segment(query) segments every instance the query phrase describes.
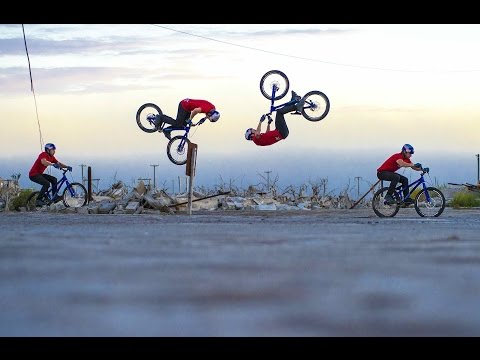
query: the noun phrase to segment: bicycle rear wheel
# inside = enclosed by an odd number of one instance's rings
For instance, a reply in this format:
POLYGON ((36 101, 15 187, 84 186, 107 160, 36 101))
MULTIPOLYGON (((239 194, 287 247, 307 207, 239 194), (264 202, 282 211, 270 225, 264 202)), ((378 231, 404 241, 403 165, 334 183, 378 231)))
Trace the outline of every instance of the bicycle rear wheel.
POLYGON ((394 217, 398 212, 400 208, 400 199, 397 193, 394 193, 393 196, 397 203, 390 205, 384 200, 388 190, 388 187, 384 187, 377 191, 374 195, 372 202, 372 207, 376 215, 380 217, 394 217))
POLYGON ((271 70, 264 74, 260 81, 260 89, 263 96, 268 99, 272 101, 273 88, 275 85, 277 89, 274 97, 273 98, 274 100, 278 100, 284 97, 287 93, 289 89, 289 81, 286 75, 282 72, 278 70, 271 70))
POLYGON ((184 137, 180 135, 174 137, 168 142, 167 147, 167 155, 170 160, 173 164, 180 165, 184 165, 187 161, 188 147, 190 144, 190 140, 187 138, 185 138, 185 141, 182 141, 184 137))
POLYGON ((303 99, 305 100, 302 111, 302 115, 308 120, 314 122, 319 121, 326 117, 329 111, 330 107, 330 103, 328 97, 323 93, 319 91, 315 90, 311 91, 304 95, 303 99))
POLYGON ((152 103, 143 104, 137 111, 136 118, 137 124, 141 130, 148 133, 152 133, 157 131, 163 127, 164 122, 158 127, 156 127, 152 119, 148 119, 149 115, 161 115, 163 114, 160 108, 156 105, 152 103))
POLYGON ((434 187, 427 187, 426 192, 422 190, 417 195, 415 199, 415 209, 421 217, 437 217, 441 215, 445 208, 446 204, 445 198, 442 192, 438 189, 434 187), (428 192, 428 200, 427 197, 427 193, 428 192))
POLYGON ((71 207, 76 208, 84 206, 87 202, 87 198, 88 196, 86 188, 82 184, 73 182, 75 183, 70 183, 70 186, 64 189, 62 197, 63 203, 66 207, 71 207))

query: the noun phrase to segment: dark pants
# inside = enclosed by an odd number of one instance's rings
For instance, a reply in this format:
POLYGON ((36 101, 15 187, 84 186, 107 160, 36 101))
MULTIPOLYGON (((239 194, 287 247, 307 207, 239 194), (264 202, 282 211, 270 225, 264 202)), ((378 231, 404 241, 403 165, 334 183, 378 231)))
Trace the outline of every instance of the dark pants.
POLYGON ((44 195, 47 191, 50 185, 51 184, 52 184, 53 194, 57 193, 56 192, 57 186, 57 178, 53 176, 46 174, 37 174, 29 177, 31 181, 32 181, 41 185, 42 185, 42 187, 38 196, 37 195, 37 199, 42 199, 44 195))
POLYGON ((161 115, 161 120, 166 123, 167 123, 176 127, 182 127, 186 125, 186 121, 188 120, 190 116, 190 112, 186 111, 181 105, 181 101, 178 105, 178 107, 176 119, 174 119, 169 116, 165 115, 161 115))
POLYGON ((386 194, 393 195, 395 188, 399 182, 401 183, 403 188, 405 188, 405 190, 403 190, 404 197, 405 199, 408 195, 409 191, 407 185, 408 187, 408 178, 402 175, 398 174, 394 172, 386 171, 380 171, 382 172, 377 172, 377 178, 381 180, 387 181, 391 181, 390 182, 389 188, 386 194))
POLYGON ((283 140, 284 139, 289 135, 289 130, 286 124, 285 117, 283 116, 287 113, 292 112, 296 110, 296 106, 295 105, 291 105, 285 107, 278 110, 277 111, 275 119, 275 126, 282 136, 283 140))

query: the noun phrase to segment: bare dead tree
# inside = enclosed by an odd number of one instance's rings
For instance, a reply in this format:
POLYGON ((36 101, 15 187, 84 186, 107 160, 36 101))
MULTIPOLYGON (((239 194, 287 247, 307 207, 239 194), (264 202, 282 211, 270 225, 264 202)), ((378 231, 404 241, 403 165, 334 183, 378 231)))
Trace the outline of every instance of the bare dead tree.
POLYGON ((304 198, 307 196, 306 194, 308 190, 308 185, 306 184, 301 184, 299 187, 299 196, 298 194, 299 199, 304 198))
POLYGON ((296 199, 296 195, 297 193, 296 189, 294 185, 290 185, 286 187, 282 193, 282 195, 289 194, 291 194, 294 200, 296 199))
MULTIPOLYGON (((262 189, 264 189, 264 192, 268 192, 272 191, 272 187, 275 186, 278 181, 279 178, 278 173, 273 180, 272 178, 271 180, 270 176, 265 177, 265 176, 260 173, 257 172, 257 175, 261 177, 263 180, 264 181, 259 183, 262 185, 262 189)), ((269 176, 269 174, 271 172, 267 172, 269 176)), ((276 189, 275 192, 277 191, 276 189)))
POLYGON ((164 180, 159 187, 158 185, 157 188, 160 192, 168 193, 167 192, 168 186, 166 185, 167 181, 168 180, 164 180))

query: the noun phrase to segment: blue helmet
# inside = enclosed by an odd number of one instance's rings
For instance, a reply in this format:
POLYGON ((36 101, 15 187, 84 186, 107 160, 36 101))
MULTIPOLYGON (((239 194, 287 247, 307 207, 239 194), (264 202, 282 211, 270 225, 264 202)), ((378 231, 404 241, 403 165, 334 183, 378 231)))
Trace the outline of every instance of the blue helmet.
POLYGON ((56 150, 56 146, 52 143, 47 143, 44 148, 46 153, 47 152, 49 151, 47 150, 56 150))
POLYGON ((252 135, 254 130, 253 128, 248 128, 245 133, 245 136, 246 140, 251 140, 252 135))
POLYGON ((402 147, 402 152, 407 152, 413 154, 414 154, 414 149, 412 145, 408 144, 404 144, 402 147))
POLYGON ((208 117, 211 122, 216 122, 220 117, 220 113, 214 109, 210 111, 207 114, 208 117))

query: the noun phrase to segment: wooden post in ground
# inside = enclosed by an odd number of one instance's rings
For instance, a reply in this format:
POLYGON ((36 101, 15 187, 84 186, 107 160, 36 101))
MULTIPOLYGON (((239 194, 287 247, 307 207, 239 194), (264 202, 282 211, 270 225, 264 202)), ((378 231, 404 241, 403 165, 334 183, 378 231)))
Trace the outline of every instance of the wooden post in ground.
POLYGON ((353 209, 368 193, 372 191, 375 187, 381 180, 378 180, 365 194, 350 207, 350 209, 353 209))
POLYGON ((188 147, 187 156, 186 171, 186 175, 189 176, 188 202, 188 215, 191 215, 192 211, 192 206, 193 184, 193 179, 195 175, 196 166, 197 150, 197 144, 193 143, 189 143, 188 147))
POLYGON ((92 173, 91 166, 88 166, 88 170, 87 189, 87 205, 91 201, 93 200, 92 193, 92 173))

